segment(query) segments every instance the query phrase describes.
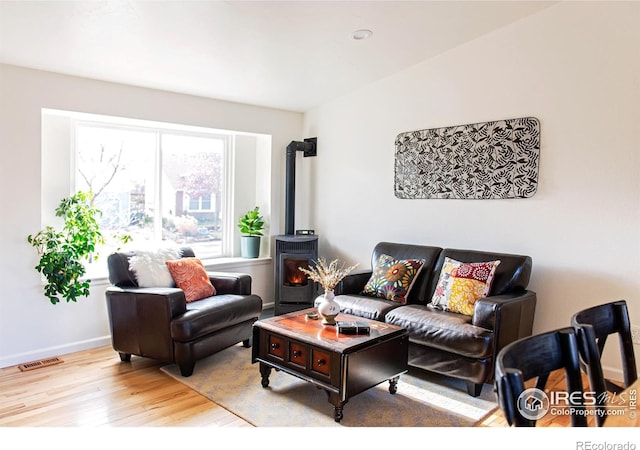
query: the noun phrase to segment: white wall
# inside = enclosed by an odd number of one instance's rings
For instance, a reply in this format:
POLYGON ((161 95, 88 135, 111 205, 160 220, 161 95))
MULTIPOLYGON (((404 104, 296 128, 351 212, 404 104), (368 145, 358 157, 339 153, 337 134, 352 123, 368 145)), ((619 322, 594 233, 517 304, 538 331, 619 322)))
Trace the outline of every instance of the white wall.
MULTIPOLYGON (((281 234, 283 196, 285 147, 291 140, 301 138, 302 114, 251 106, 79 78, 5 65, 0 65, 0 201, 0 240, 6 256, 0 263, 0 271, 3 289, 0 298, 0 368, 12 365, 110 343, 104 295, 105 282, 93 285, 91 297, 74 304, 51 305, 43 295, 40 275, 33 269, 37 263, 37 253, 26 241, 26 236, 38 231, 42 227, 41 204, 47 193, 41 193, 41 108, 68 110, 271 135, 273 148, 272 160, 264 163, 270 168, 273 181, 270 202, 272 213, 269 230, 272 235, 281 234)), ((250 266, 226 265, 227 270, 246 269, 254 278, 254 291, 262 296, 266 304, 273 301, 273 269, 270 261, 252 261, 250 266)), ((63 157, 47 154, 45 159, 63 157)), ((69 172, 59 175, 68 180, 69 172)))
MULTIPOLYGON (((637 133, 640 125, 640 3, 565 2, 306 113, 304 135, 318 136, 318 156, 308 164, 310 186, 303 195, 313 207, 305 221, 319 233, 321 254, 369 265, 371 250, 376 242, 384 240, 527 254, 533 257, 533 273, 530 288, 539 294, 534 333, 568 325, 572 313, 585 307, 622 298, 628 300, 632 321, 640 326, 640 140, 637 133), (504 200, 404 200, 395 198, 393 189, 395 136, 406 131, 511 118, 535 115, 541 122, 541 153, 538 191, 532 199, 504 200)), ((611 373, 619 367, 609 350, 604 364, 611 373)))

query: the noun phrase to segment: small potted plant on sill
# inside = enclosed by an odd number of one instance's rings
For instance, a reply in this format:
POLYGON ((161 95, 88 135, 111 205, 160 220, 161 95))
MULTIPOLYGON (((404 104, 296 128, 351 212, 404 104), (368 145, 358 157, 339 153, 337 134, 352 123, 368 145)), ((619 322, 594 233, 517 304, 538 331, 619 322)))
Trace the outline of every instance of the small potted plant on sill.
POLYGON ((243 235, 241 238, 241 256, 245 258, 257 258, 259 255, 261 235, 263 237, 264 220, 260 213, 258 205, 252 210, 248 211, 245 215, 241 217, 238 223, 239 230, 243 235))

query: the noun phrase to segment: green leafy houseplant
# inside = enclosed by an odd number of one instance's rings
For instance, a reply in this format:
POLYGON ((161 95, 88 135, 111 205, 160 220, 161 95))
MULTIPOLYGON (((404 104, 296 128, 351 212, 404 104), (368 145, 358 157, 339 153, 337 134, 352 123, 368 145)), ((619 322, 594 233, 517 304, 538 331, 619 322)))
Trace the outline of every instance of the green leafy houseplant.
POLYGON ((262 230, 264 229, 264 220, 259 211, 259 207, 257 206, 252 210, 248 211, 245 215, 241 217, 238 223, 239 228, 241 233, 250 236, 262 236, 263 234, 262 230))
POLYGON ((241 255, 246 258, 256 258, 259 256, 260 244, 260 239, 263 235, 263 231, 265 223, 263 218, 260 214, 259 207, 256 206, 253 210, 248 211, 245 215, 240 218, 238 225, 240 232, 244 235, 241 239, 241 255))
MULTIPOLYGON (((62 230, 57 230, 51 226, 47 226, 34 235, 28 235, 27 240, 37 251, 40 257, 39 264, 34 268, 43 275, 46 280, 44 291, 46 296, 54 305, 60 302, 60 298, 64 298, 68 302, 76 302, 78 297, 89 296, 90 279, 83 279, 86 270, 82 260, 88 260, 94 253, 98 245, 105 242, 97 220, 101 213, 91 202, 93 196, 91 192, 78 192, 69 197, 62 199, 55 212, 57 217, 63 218, 64 222, 62 230)), ((129 237, 120 237, 125 243, 129 237)))

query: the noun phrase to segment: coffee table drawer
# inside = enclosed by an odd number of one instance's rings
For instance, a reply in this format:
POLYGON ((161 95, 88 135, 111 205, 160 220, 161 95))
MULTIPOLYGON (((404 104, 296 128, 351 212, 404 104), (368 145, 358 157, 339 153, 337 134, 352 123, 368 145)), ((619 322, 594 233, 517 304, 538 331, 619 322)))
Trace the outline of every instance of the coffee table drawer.
POLYGON ((289 349, 289 361, 299 366, 306 368, 307 366, 307 360, 308 350, 307 346, 301 344, 296 342, 290 342, 289 349))
POLYGON ((339 367, 339 356, 326 351, 309 344, 285 337, 266 332, 262 330, 260 340, 264 345, 260 345, 259 353, 264 358, 275 363, 284 368, 289 368, 297 373, 301 373, 326 383, 331 383, 332 372, 331 371, 334 365, 339 367), (332 361, 335 357, 336 361, 332 361))
POLYGON ((285 340, 283 338, 269 334, 267 343, 268 345, 267 350, 269 354, 277 357, 280 359, 284 359, 285 340))
POLYGON ((312 360, 311 369, 312 371, 317 372, 325 376, 329 376, 331 372, 331 354, 325 351, 317 349, 318 348, 311 347, 312 360))

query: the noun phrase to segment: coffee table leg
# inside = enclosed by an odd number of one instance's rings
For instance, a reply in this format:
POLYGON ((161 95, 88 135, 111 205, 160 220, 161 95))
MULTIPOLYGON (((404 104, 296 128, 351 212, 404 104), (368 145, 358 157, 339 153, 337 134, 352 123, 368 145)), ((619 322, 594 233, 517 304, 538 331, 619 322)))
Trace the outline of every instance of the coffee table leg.
POLYGON ((334 406, 334 421, 336 422, 340 422, 343 417, 343 405, 341 406, 334 406))
POLYGON ((389 380, 389 392, 392 394, 396 394, 397 390, 397 386, 399 379, 399 377, 395 377, 389 380))
POLYGON ((341 401, 337 394, 327 391, 328 399, 329 403, 334 406, 334 418, 335 422, 340 422, 343 417, 343 408, 347 401, 341 401))
POLYGON ((261 384, 263 388, 264 388, 268 387, 269 383, 269 378, 271 371, 271 367, 263 363, 259 364, 260 371, 261 377, 262 375, 261 384))

